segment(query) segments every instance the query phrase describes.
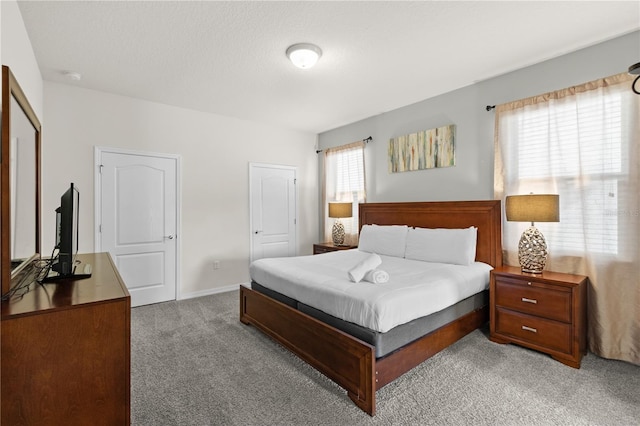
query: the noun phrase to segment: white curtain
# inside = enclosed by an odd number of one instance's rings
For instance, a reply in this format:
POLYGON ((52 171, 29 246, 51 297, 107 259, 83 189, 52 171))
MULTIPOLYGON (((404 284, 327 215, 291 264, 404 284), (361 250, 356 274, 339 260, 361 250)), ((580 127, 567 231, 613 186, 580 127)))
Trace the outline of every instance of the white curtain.
MULTIPOLYGON (((554 193, 560 195, 560 223, 536 223, 545 236, 550 251, 546 269, 589 276, 590 284, 588 294, 588 333, 590 350, 601 356, 640 364, 640 147, 640 97, 631 91, 632 77, 625 73, 562 90, 502 105, 496 107, 495 174, 494 183, 495 197, 504 201, 506 196, 533 193, 554 193)), ((506 252, 505 264, 517 265, 517 242, 527 223, 506 222, 503 218, 503 246, 506 252)))
POLYGON ((328 202, 352 202, 352 218, 341 219, 345 229, 345 244, 352 245, 358 245, 358 204, 366 201, 365 190, 364 151, 365 144, 363 141, 325 150, 324 165, 324 184, 323 193, 324 241, 332 241, 331 232, 335 219, 328 217, 328 202))

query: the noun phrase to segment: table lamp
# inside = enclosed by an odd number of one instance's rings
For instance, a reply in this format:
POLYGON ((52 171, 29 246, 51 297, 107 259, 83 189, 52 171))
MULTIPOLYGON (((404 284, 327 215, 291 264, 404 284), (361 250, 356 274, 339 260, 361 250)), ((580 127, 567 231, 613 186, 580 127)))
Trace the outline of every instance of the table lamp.
POLYGON ((518 258, 523 272, 538 274, 542 273, 546 262, 548 253, 545 239, 541 232, 534 226, 534 222, 559 222, 559 195, 555 194, 530 194, 526 195, 507 196, 505 208, 507 221, 531 222, 531 226, 523 232, 518 245, 518 258))
POLYGON ((329 202, 329 212, 328 217, 336 219, 332 229, 332 241, 335 246, 344 246, 345 234, 344 226, 340 220, 340 218, 348 218, 352 217, 353 204, 350 202, 329 202))

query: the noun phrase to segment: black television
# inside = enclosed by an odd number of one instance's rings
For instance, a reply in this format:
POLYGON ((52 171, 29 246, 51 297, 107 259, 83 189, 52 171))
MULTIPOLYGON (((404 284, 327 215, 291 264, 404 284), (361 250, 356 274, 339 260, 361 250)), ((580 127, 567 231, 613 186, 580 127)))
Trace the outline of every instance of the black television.
POLYGON ((71 183, 69 188, 62 194, 61 198, 60 205, 56 210, 56 247, 58 254, 52 259, 51 270, 57 274, 51 275, 47 277, 46 281, 51 281, 57 279, 72 278, 85 278, 90 276, 90 266, 86 265, 82 273, 76 273, 78 263, 76 259, 78 250, 79 232, 79 202, 80 196, 77 186, 71 183))
POLYGON ((78 187, 71 183, 69 188, 65 191, 61 197, 60 205, 56 212, 56 246, 58 250, 57 258, 52 265, 52 269, 61 276, 68 276, 73 274, 78 247, 79 196, 78 187))

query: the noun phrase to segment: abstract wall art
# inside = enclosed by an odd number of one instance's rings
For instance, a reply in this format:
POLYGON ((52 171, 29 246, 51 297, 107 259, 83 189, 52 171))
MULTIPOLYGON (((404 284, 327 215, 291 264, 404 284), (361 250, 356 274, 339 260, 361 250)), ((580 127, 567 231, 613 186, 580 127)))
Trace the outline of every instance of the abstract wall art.
POLYGON ((389 173, 394 173, 435 168, 449 167, 455 165, 455 124, 414 133, 390 139, 388 150, 388 165, 389 173))

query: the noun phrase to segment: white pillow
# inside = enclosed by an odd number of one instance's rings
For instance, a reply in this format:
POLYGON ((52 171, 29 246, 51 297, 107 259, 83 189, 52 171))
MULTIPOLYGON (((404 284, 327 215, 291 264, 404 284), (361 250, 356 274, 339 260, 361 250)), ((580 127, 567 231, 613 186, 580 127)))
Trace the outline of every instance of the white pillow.
POLYGON ((364 225, 360 232, 358 249, 361 251, 403 258, 405 251, 408 228, 406 225, 391 225, 387 226, 369 225, 364 225))
POLYGON ((415 228, 408 231, 405 255, 406 259, 418 260, 430 262, 445 263, 464 265, 470 265, 475 261, 476 251, 477 228, 471 227, 464 229, 450 229, 438 228, 434 229, 424 228, 415 228))

